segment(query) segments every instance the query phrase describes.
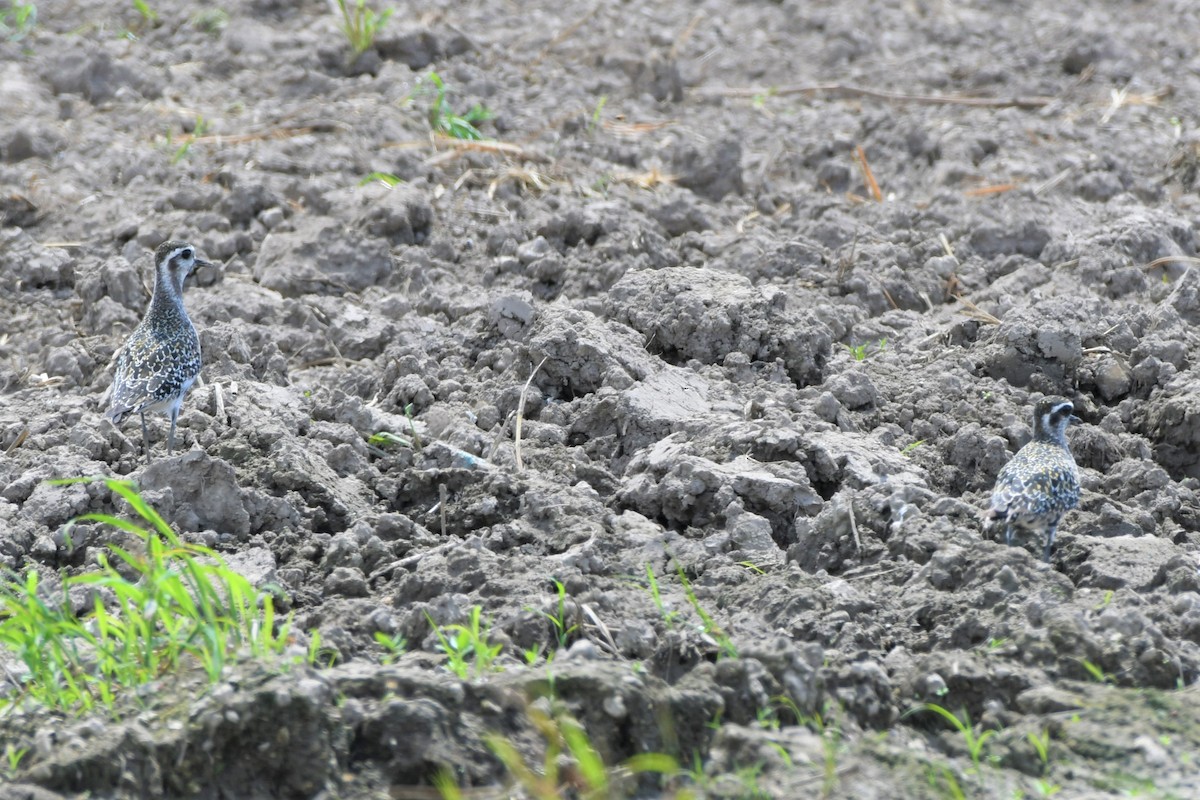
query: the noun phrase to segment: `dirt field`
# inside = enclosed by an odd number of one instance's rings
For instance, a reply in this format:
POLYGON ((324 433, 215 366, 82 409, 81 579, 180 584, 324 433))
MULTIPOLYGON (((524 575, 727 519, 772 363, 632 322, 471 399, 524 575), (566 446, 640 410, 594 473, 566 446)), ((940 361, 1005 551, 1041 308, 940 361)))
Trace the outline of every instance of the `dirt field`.
MULTIPOLYGON (((564 771, 558 796, 777 798, 1200 798, 1200 269, 1195 269, 1200 169, 1200 6, 1191 1, 702 0, 694 3, 473 1, 400 5, 371 48, 354 59, 330 6, 317 0, 229 0, 219 12, 174 0, 151 0, 152 21, 124 2, 40 2, 36 28, 0 51, 0 564, 55 580, 92 569, 115 529, 81 525, 68 543, 60 528, 81 512, 129 513, 101 485, 47 486, 51 476, 127 476, 186 538, 215 548, 257 585, 277 585, 302 649, 317 630, 328 668, 241 664, 214 688, 170 674, 141 694, 138 713, 64 718, 29 705, 0 719, 0 741, 24 756, 0 763, 4 797, 430 798, 440 769, 473 797, 517 796, 487 737, 500 736, 538 770, 555 736, 534 725, 539 712, 580 723, 614 783, 588 796, 579 769, 564 771), (152 283, 151 250, 166 238, 186 239, 215 264, 190 278, 184 297, 205 352, 201 383, 187 396, 171 458, 164 415, 149 418, 153 461, 146 466, 136 417, 115 428, 102 414, 112 356, 145 311, 152 283), (1046 393, 1070 397, 1083 421, 1067 432, 1083 481, 1081 504, 1064 518, 1050 564, 1033 536, 1008 546, 978 521, 1000 469, 1030 437, 1032 404, 1046 393), (468 624, 475 607, 500 655, 485 673, 453 676, 432 625, 468 624), (632 776, 626 759, 649 752, 675 758, 677 774, 632 776), (475 117, 483 143, 433 135, 475 117), (377 632, 408 642, 398 659, 375 642, 377 632)), ((6 694, 21 671, 5 656, 6 694)))

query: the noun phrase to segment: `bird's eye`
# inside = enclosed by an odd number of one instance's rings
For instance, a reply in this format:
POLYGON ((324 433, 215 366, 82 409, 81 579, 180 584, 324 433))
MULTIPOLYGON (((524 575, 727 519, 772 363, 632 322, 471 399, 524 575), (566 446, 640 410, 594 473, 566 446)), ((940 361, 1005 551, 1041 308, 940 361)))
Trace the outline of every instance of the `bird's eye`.
POLYGON ((185 248, 181 253, 181 257, 185 260, 192 260, 194 256, 194 251, 190 248, 185 248))

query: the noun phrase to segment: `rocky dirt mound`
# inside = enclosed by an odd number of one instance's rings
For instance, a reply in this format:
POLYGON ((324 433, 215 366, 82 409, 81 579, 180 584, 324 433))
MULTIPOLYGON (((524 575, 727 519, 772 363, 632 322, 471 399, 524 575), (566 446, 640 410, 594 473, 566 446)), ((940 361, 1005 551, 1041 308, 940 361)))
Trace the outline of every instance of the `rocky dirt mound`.
MULTIPOLYGON (((80 0, 47 7, 26 37, 0 44, 0 562, 47 578, 89 570, 116 533, 101 525, 61 526, 83 512, 127 513, 101 485, 48 486, 51 476, 128 476, 186 538, 214 547, 260 586, 276 585, 298 632, 318 631, 324 668, 241 665, 216 687, 172 675, 143 693, 138 713, 67 720, 29 706, 0 720, 14 754, 6 796, 216 797, 421 796, 441 771, 463 787, 501 786, 508 772, 493 753, 497 736, 538 766, 555 735, 537 716, 577 720, 612 771, 612 796, 659 796, 688 788, 710 797, 1199 796, 1200 560, 1200 277, 1196 257, 1200 8, 1167 0, 1096 10, 1086 3, 907 3, 455 4, 399 9, 366 52, 354 59, 326 3, 237 0, 216 12, 161 0, 149 21, 130 7, 80 0), (102 416, 112 357, 149 302, 150 251, 165 238, 187 239, 217 265, 193 276, 184 295, 206 359, 178 423, 184 452, 165 454, 166 419, 150 418, 154 460, 146 466, 136 420, 116 428, 102 416), (1064 520, 1050 565, 1032 538, 1008 549, 977 517, 1003 464, 1029 439, 1032 404, 1049 393, 1071 397, 1084 423, 1068 432, 1082 474, 1083 500, 1064 520), (475 608, 499 654, 491 670, 461 678, 447 671, 440 626, 469 624, 475 608), (680 774, 631 776, 617 765, 644 752, 672 755, 680 774), (483 144, 430 134, 479 105, 483 144), (376 633, 408 642, 394 664, 376 633)), ((6 662, 10 698, 21 670, 6 662)))

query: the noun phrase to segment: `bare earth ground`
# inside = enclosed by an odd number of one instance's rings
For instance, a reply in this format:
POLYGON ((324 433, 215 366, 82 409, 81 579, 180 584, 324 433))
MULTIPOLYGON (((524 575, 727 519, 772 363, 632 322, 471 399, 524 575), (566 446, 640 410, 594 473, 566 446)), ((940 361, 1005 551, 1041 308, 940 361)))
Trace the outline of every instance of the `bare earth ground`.
POLYGON ((483 741, 497 732, 538 765, 547 742, 529 721, 529 702, 573 713, 610 766, 642 751, 671 754, 696 775, 626 782, 613 796, 694 790, 711 797, 1200 797, 1200 749, 1200 276, 1196 256, 1200 8, 1192 0, 951 2, 442 2, 400 7, 373 49, 352 64, 335 18, 318 0, 231 0, 216 17, 178 0, 153 0, 153 26, 123 2, 42 2, 37 30, 0 54, 0 561, 50 580, 92 568, 112 529, 82 526, 69 549, 59 528, 84 511, 126 513, 101 486, 48 487, 49 476, 127 475, 186 537, 215 547, 255 582, 283 586, 298 631, 318 630, 336 665, 329 669, 240 667, 211 692, 173 676, 148 690, 138 714, 65 719, 30 708, 0 719, 0 740, 26 750, 4 797, 428 797, 432 774, 448 767, 462 787, 499 787, 506 775, 483 741), (144 466, 136 419, 117 429, 100 415, 110 359, 148 303, 149 251, 168 236, 190 240, 219 267, 197 273, 184 296, 206 352, 202 383, 186 399, 175 457, 165 457, 166 418, 152 418, 153 464, 144 466), (1008 549, 975 518, 1004 462, 1028 439, 1030 406, 1045 392, 1072 397, 1084 422, 1068 433, 1085 485, 1048 566, 1033 539, 1008 549), (502 650, 501 671, 462 681, 448 673, 429 623, 464 622, 477 604, 502 650), (430 138, 431 69, 443 78, 455 113, 480 103, 496 115, 479 126, 506 148, 476 149, 430 138), (974 766, 965 736, 921 703, 967 713, 975 734, 993 730, 974 766), (557 579, 576 630, 562 650, 540 610, 554 610, 557 579), (409 653, 387 666, 375 632, 407 638, 409 653), (368 442, 381 431, 410 436, 409 408, 421 447, 368 442), (516 459, 516 412, 530 375, 516 459), (686 599, 680 569, 712 624, 686 599), (1049 741, 1043 761, 1029 736, 1049 741))

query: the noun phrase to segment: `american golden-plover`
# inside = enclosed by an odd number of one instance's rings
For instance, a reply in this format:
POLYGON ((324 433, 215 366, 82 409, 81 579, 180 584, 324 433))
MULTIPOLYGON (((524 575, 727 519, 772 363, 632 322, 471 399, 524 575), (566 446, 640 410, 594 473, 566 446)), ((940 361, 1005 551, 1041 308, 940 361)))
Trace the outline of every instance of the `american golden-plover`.
POLYGON ((1044 560, 1049 561, 1057 527, 1064 513, 1077 506, 1080 496, 1080 486, 1077 466, 1066 441, 1065 430, 1068 424, 1082 422, 1074 413, 1074 404, 1062 397, 1050 396, 1042 399, 1035 406, 1033 418, 1033 439, 1019 450, 1000 471, 991 497, 990 506, 982 512, 982 519, 996 523, 1003 522, 1006 526, 1006 544, 1011 546, 1014 527, 1045 535, 1044 560))
POLYGON ((167 451, 172 453, 177 418, 185 395, 200 374, 201 352, 197 333, 184 308, 182 296, 184 280, 196 266, 209 266, 208 262, 199 259, 193 246, 185 242, 166 241, 155 252, 155 278, 153 295, 145 316, 115 357, 115 375, 108 416, 114 424, 120 424, 129 414, 140 414, 145 452, 149 460, 149 440, 145 418, 147 412, 164 411, 171 417, 167 451))

